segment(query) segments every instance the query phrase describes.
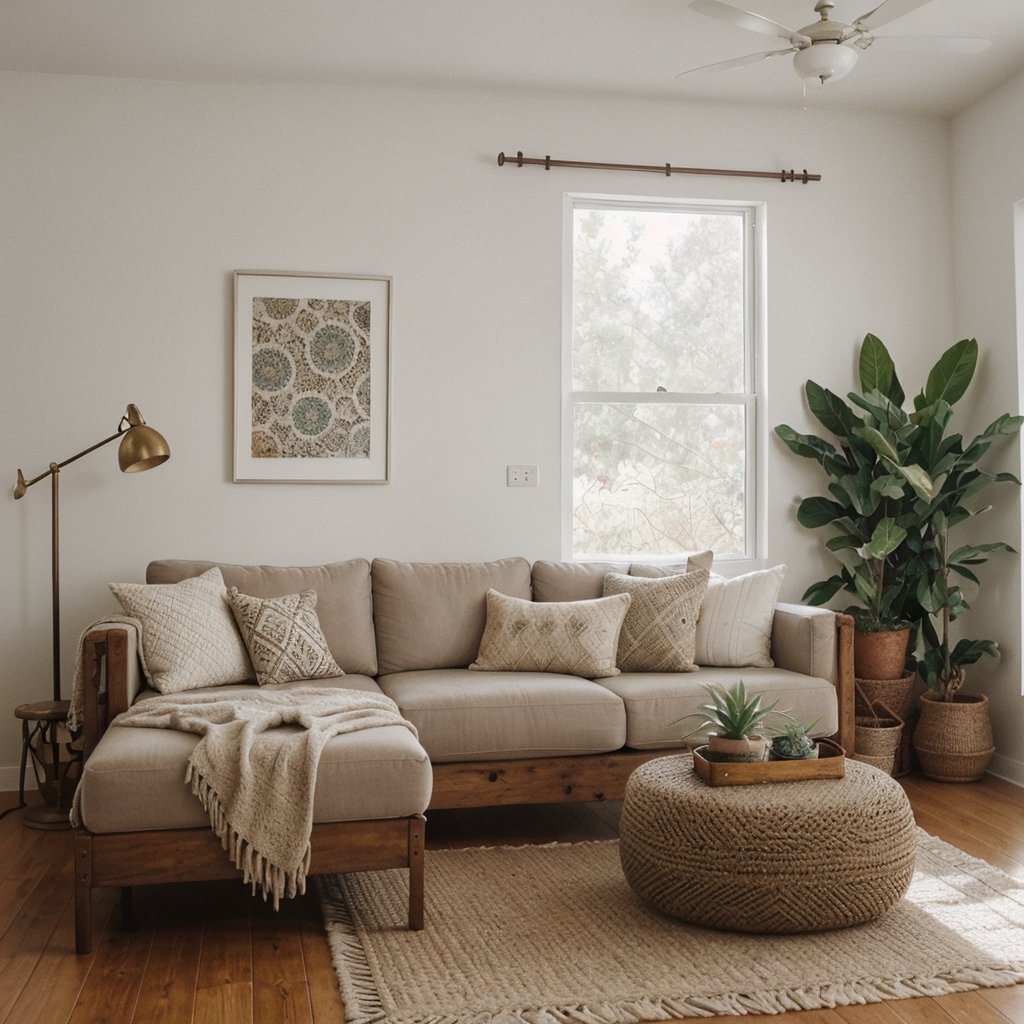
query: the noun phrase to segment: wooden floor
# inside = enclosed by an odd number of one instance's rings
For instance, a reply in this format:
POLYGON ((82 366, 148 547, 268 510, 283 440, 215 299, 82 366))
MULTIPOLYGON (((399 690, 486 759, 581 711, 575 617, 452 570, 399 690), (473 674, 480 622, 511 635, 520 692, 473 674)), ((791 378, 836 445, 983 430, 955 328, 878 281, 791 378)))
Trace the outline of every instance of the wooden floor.
MULTIPOLYGON (((143 888, 136 895, 136 931, 124 930, 117 904, 118 892, 106 892, 97 897, 98 934, 93 955, 78 957, 73 951, 72 863, 70 834, 33 831, 22 826, 19 811, 0 820, 0 1023, 5 1024, 172 1024, 176 1022, 253 1024, 343 1024, 343 1010, 313 896, 294 901, 275 914, 237 882, 143 888)), ((1024 790, 990 777, 980 783, 957 787, 911 778, 903 780, 921 827, 1024 880, 1024 790)), ((428 825, 428 846, 439 847, 606 838, 617 834, 617 804, 579 804, 431 813, 428 825)), ((1024 985, 932 999, 924 998, 842 1009, 786 1014, 796 1024, 1024 1024, 1024 985)), ((714 1018, 722 1024, 779 1021, 780 1016, 714 1018)), ((15 804, 14 794, 0 794, 0 811, 15 804)))

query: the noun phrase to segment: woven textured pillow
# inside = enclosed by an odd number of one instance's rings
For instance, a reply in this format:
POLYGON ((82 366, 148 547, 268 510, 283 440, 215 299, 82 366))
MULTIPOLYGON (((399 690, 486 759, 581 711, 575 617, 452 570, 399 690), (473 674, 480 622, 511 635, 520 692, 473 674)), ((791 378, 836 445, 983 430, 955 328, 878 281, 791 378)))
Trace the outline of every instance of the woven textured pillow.
POLYGON ((110 588, 127 614, 142 623, 145 674, 151 685, 161 693, 174 693, 197 688, 249 681, 253 678, 252 665, 226 601, 226 590, 220 569, 212 568, 200 575, 172 584, 110 584, 110 588))
POLYGON ((579 602, 535 602, 506 596, 491 588, 486 593, 486 624, 477 658, 468 668, 475 670, 550 672, 593 678, 617 675, 616 658, 622 622, 632 600, 628 593, 579 602))
POLYGON ((697 628, 695 659, 699 665, 728 667, 753 667, 772 668, 774 663, 771 657, 771 635, 775 609, 786 567, 782 565, 728 579, 713 577, 709 582, 697 628))
POLYGON ((644 578, 610 572, 605 578, 604 595, 628 593, 632 600, 624 619, 618 646, 617 666, 623 672, 694 672, 697 623, 710 574, 705 568, 690 573, 659 578, 644 578))
POLYGON ((242 594, 233 586, 228 593, 228 599, 256 673, 257 682, 261 685, 338 676, 345 674, 332 657, 315 610, 317 596, 314 590, 272 598, 258 598, 242 594))

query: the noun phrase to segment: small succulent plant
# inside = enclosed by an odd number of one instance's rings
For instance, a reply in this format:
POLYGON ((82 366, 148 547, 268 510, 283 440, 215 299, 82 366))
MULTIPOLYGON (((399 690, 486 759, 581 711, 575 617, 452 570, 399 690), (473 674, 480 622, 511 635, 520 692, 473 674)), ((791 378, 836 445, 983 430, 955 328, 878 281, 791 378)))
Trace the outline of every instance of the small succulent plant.
POLYGON ((772 755, 781 759, 809 759, 817 756, 817 743, 809 733, 820 721, 820 717, 805 725, 797 721, 792 721, 783 727, 781 734, 772 739, 772 755))

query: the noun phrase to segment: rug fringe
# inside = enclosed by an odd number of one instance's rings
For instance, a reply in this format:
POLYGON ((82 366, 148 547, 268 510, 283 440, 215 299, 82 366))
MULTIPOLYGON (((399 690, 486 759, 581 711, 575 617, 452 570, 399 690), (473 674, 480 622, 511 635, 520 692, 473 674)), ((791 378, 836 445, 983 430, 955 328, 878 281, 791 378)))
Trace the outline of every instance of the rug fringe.
POLYGON ((227 852, 235 867, 242 872, 244 884, 249 884, 254 896, 259 888, 264 901, 271 900, 273 908, 277 912, 281 898, 291 898, 305 893, 312 846, 308 842, 301 865, 293 869, 287 869, 273 863, 231 825, 219 796, 212 786, 193 765, 189 762, 185 780, 208 814, 212 831, 221 840, 222 848, 227 852))

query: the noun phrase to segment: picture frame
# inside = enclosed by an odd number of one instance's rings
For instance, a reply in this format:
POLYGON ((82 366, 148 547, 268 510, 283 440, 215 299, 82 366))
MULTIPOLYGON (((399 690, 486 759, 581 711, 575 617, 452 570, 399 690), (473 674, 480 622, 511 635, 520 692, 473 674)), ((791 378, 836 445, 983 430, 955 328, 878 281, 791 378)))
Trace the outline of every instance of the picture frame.
POLYGON ((250 271, 234 272, 234 445, 233 478, 235 482, 351 483, 385 483, 389 480, 391 277, 384 276, 250 271))

